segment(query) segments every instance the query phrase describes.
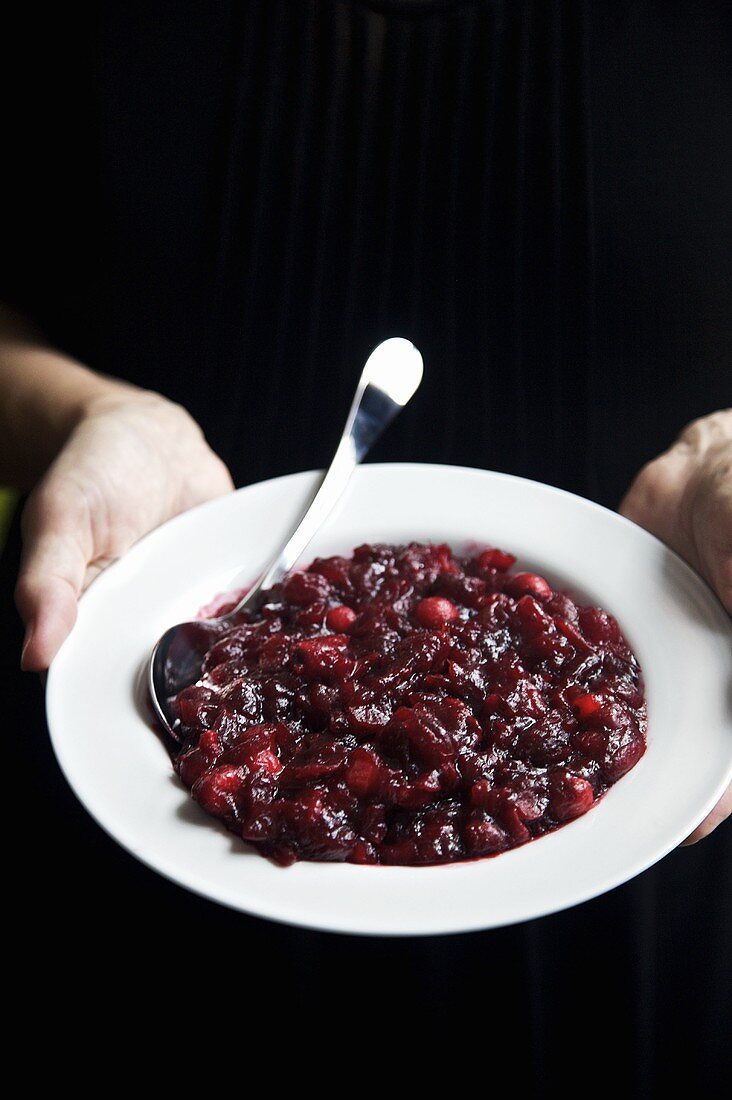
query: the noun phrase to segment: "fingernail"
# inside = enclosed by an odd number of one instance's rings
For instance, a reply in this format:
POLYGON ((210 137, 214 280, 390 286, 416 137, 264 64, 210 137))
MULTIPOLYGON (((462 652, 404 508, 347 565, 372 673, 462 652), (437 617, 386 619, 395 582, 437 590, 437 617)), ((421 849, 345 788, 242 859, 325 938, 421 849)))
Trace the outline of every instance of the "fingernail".
POLYGON ((35 624, 31 621, 27 626, 21 654, 20 664, 21 670, 25 671, 25 659, 28 648, 32 640, 34 625, 35 624))

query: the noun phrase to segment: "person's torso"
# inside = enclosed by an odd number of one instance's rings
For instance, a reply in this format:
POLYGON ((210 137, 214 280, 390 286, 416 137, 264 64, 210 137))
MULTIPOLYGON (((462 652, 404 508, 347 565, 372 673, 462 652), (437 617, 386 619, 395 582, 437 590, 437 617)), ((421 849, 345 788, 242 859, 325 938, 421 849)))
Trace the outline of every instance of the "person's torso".
POLYGON ((375 457, 487 466, 545 480, 612 502, 632 472, 692 416, 725 402, 724 337, 714 318, 728 268, 715 246, 722 208, 715 169, 713 74, 716 4, 683 39, 676 5, 617 5, 612 12, 581 3, 490 0, 451 3, 266 2, 241 5, 159 6, 106 4, 81 51, 94 65, 89 84, 79 88, 88 112, 66 112, 67 184, 48 196, 43 209, 53 247, 44 274, 49 316, 67 343, 102 369, 162 390, 192 409, 241 482, 325 463, 365 354, 385 335, 406 334, 422 349, 427 370, 422 391, 375 457), (692 82, 696 104, 681 110, 683 81, 692 82), (700 114, 707 113, 709 133, 697 132, 700 114), (663 66, 678 64, 678 82, 663 66))

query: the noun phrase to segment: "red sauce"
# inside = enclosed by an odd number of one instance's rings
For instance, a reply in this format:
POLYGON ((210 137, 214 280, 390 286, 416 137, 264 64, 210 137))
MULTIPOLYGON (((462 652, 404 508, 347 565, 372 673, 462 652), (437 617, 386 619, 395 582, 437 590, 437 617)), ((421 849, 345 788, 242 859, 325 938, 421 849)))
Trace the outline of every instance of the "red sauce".
POLYGON ((511 571, 515 558, 497 548, 459 558, 446 545, 360 546, 351 556, 320 559, 270 592, 268 602, 256 616, 243 615, 208 650, 201 680, 176 697, 183 741, 174 759, 176 770, 202 808, 281 865, 300 859, 392 864, 432 864, 492 855, 528 842, 585 813, 645 752, 646 713, 641 669, 613 616, 598 608, 580 606, 535 574, 511 571))

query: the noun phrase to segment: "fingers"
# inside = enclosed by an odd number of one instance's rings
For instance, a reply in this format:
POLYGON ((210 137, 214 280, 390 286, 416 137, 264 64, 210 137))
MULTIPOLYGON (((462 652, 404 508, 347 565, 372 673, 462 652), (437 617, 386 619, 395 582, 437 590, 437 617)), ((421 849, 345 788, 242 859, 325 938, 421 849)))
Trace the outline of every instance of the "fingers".
POLYGON ((717 455, 701 479, 696 492, 697 503, 694 509, 694 535, 702 570, 728 612, 732 613, 732 453, 717 455))
POLYGON ((702 563, 702 571, 727 611, 732 615, 732 515, 726 524, 720 515, 715 525, 717 537, 711 532, 709 539, 700 545, 700 556, 702 563))
POLYGON ((711 812, 685 841, 682 846, 690 846, 705 838, 717 828, 732 812, 732 783, 723 796, 711 812))
POLYGON ((618 507, 621 514, 649 530, 678 553, 706 578, 727 610, 732 614, 732 444, 710 448, 700 457, 683 441, 643 467, 618 507))
POLYGON ((732 615, 732 552, 719 555, 710 568, 713 586, 726 610, 732 615))
MULTIPOLYGON (((678 552, 705 577, 728 612, 732 615, 732 410, 725 411, 692 423, 670 450, 645 466, 638 475, 620 505, 620 513, 646 528, 678 552)), ((693 844, 707 836, 732 813, 732 784, 711 812, 684 843, 693 844)))
POLYGON ((675 446, 643 467, 633 482, 619 506, 620 513, 646 529, 689 559, 691 549, 686 531, 679 523, 679 502, 688 478, 688 460, 685 449, 675 446))
POLYGON ((46 669, 75 623, 78 597, 84 580, 87 563, 84 540, 88 526, 80 515, 79 504, 60 491, 54 494, 53 483, 32 493, 23 515, 23 555, 15 594, 17 606, 26 628, 20 667, 28 671, 42 671, 46 669))

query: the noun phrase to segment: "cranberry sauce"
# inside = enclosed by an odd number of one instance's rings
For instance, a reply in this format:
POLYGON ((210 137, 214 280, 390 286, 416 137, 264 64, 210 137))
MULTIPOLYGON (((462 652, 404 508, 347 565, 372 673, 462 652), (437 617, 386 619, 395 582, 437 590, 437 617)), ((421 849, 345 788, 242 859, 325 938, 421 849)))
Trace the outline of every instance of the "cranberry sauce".
POLYGON ((208 650, 201 680, 176 696, 182 743, 173 763, 200 806, 282 865, 298 859, 394 864, 432 864, 490 855, 521 845, 585 813, 641 757, 645 749, 646 714, 641 671, 614 618, 599 608, 578 606, 536 574, 510 571, 515 557, 493 548, 469 557, 455 557, 447 545, 363 545, 349 557, 321 558, 271 591, 268 602, 254 618, 245 614, 208 650))

